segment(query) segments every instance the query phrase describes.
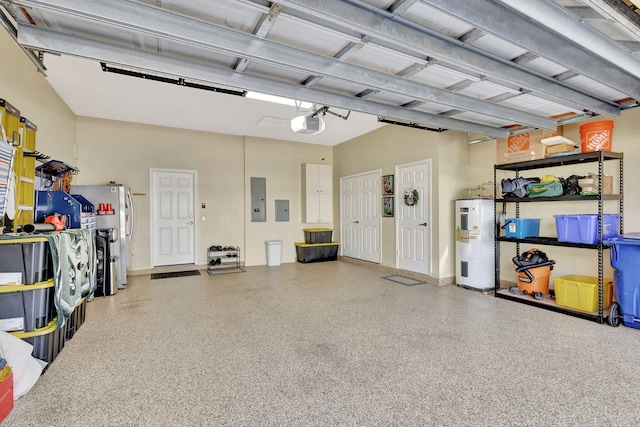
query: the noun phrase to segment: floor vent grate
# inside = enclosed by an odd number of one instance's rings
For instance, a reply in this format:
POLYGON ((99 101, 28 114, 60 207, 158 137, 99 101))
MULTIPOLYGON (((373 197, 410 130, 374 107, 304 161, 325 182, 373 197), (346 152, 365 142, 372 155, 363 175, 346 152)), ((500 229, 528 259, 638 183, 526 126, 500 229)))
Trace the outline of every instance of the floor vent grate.
POLYGON ((199 270, 189 270, 187 271, 170 272, 160 273, 155 273, 151 274, 151 280, 160 279, 171 278, 200 275, 201 274, 199 270))

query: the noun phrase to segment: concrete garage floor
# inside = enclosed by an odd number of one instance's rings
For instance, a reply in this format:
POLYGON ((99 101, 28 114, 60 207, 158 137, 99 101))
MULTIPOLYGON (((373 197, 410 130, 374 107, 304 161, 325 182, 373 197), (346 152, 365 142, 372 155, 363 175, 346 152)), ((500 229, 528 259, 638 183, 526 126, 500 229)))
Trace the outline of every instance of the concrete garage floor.
POLYGON ((461 426, 640 425, 640 403, 638 399, 640 331, 624 327, 614 328, 452 286, 417 285, 406 286, 383 279, 379 269, 338 261, 312 264, 291 263, 276 267, 247 267, 245 273, 150 280, 148 275, 130 277, 129 286, 112 297, 98 298, 88 304, 86 321, 29 393, 17 401, 4 426, 219 426, 398 425, 461 426))

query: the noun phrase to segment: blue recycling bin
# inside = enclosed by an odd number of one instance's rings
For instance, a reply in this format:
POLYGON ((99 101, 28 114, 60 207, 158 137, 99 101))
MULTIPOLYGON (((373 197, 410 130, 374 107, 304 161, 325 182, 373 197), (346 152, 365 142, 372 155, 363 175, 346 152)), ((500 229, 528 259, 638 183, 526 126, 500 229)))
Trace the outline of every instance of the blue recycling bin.
POLYGON ((622 236, 606 239, 604 243, 610 247, 610 252, 611 264, 614 269, 614 295, 618 305, 613 304, 610 309, 609 322, 612 326, 617 326, 617 322, 616 318, 622 317, 624 326, 640 329, 640 233, 629 233, 622 236), (620 313, 617 312, 619 306, 620 313))

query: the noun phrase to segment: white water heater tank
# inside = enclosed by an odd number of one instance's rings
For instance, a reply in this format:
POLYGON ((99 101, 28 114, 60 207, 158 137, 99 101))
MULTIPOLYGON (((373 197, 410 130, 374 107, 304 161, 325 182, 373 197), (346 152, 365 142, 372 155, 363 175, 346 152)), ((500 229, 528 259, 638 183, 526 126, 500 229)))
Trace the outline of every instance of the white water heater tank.
POLYGON ((455 208, 456 216, 456 284, 463 287, 483 291, 493 290, 495 286, 495 272, 494 255, 495 251, 494 240, 494 204, 492 199, 470 199, 468 200, 457 200, 455 208))

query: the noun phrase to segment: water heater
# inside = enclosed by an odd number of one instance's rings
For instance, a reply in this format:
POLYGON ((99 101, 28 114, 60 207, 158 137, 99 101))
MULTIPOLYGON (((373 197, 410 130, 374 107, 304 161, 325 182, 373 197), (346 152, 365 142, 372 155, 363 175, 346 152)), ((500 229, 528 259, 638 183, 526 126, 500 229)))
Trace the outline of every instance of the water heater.
POLYGON ((467 200, 457 200, 455 208, 456 216, 456 284, 463 287, 477 290, 486 291, 494 289, 495 285, 494 250, 494 207, 493 200, 485 199, 471 199, 467 200))

